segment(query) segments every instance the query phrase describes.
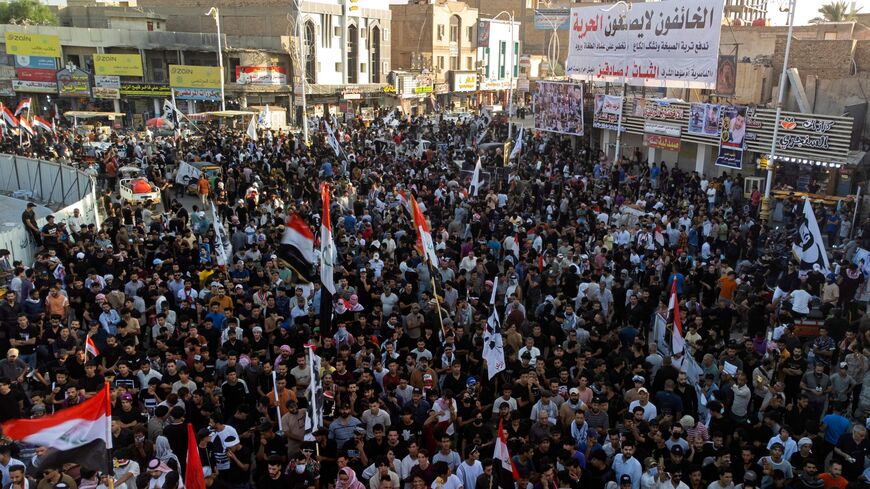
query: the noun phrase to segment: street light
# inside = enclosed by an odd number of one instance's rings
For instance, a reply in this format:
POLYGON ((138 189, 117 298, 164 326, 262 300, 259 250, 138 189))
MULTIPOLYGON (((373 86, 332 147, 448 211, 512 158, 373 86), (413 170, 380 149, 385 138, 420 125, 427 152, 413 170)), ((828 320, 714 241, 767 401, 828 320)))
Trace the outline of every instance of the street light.
POLYGON ((763 207, 769 210, 769 199, 772 186, 773 170, 776 159, 776 152, 778 133, 780 123, 782 107, 784 100, 789 56, 793 33, 796 0, 791 0, 788 9, 788 30, 782 71, 779 86, 778 101, 776 107, 773 136, 772 140, 765 187, 763 207))
POLYGON ((222 111, 226 110, 225 102, 224 81, 224 72, 221 39, 221 33, 219 15, 219 10, 217 7, 213 7, 204 15, 212 17, 215 20, 217 32, 217 49, 220 72, 221 109, 222 111))
MULTIPOLYGON (((292 21, 295 25, 296 36, 297 36, 295 44, 298 69, 300 76, 301 88, 302 92, 301 97, 303 125, 303 136, 305 145, 309 146, 309 130, 308 123, 306 86, 308 53, 304 53, 304 59, 301 45, 304 41, 304 28, 302 25, 302 9, 301 0, 294 0, 293 4, 296 10, 295 17, 292 21)), ((290 21, 290 14, 288 14, 288 21, 290 21)))
MULTIPOLYGON (((622 106, 618 116, 617 132, 614 159, 614 163, 618 162, 621 156, 621 139, 623 114, 627 91, 627 81, 624 73, 623 77, 622 88, 622 106)), ((626 10, 620 14, 620 17, 624 17, 632 8, 632 4, 628 3, 623 0, 620 0, 608 8, 601 8, 602 11, 607 12, 617 7, 622 7, 626 10)), ((623 56, 623 57, 627 59, 627 50, 623 56)))
MULTIPOLYGON (((512 12, 508 12, 503 10, 490 19, 492 21, 496 20, 503 15, 507 17, 510 23, 510 44, 511 42, 510 51, 511 53, 510 58, 511 60, 509 68, 509 89, 508 112, 508 117, 509 127, 508 138, 511 138, 513 125, 511 119, 513 108, 513 91, 514 79, 513 75, 515 64, 518 61, 514 59, 513 47, 514 49, 514 29, 515 27, 514 16, 512 12)), ((519 49, 517 48, 516 56, 519 57, 519 49)))

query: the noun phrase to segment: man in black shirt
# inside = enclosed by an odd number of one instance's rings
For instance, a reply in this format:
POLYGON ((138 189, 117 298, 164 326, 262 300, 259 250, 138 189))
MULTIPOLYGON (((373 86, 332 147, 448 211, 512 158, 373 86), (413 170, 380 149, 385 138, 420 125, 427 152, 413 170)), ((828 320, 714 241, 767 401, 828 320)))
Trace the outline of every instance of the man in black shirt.
POLYGON ((12 390, 10 379, 6 378, 0 378, 0 422, 4 422, 11 419, 21 418, 24 407, 24 398, 19 389, 12 390))
POLYGON ((277 457, 270 457, 267 462, 267 474, 259 479, 257 480, 256 487, 259 489, 287 489, 290 485, 290 480, 288 476, 283 473, 283 461, 277 457))

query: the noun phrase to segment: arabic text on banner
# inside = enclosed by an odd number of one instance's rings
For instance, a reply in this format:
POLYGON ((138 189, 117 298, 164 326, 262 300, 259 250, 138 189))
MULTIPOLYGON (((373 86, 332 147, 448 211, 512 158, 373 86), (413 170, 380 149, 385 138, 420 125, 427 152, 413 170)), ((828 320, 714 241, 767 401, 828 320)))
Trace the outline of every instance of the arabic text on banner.
POLYGON ((573 77, 590 80, 617 82, 625 81, 633 85, 715 89, 723 5, 723 0, 669 0, 655 3, 634 3, 628 13, 618 7, 605 12, 598 6, 575 8, 571 9, 569 49, 566 65, 566 72, 573 77))

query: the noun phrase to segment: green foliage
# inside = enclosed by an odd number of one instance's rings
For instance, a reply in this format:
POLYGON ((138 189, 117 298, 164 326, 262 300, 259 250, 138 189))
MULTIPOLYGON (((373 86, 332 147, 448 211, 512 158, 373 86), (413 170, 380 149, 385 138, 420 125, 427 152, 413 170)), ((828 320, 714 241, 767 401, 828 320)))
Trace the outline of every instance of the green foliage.
POLYGON ((53 11, 47 6, 42 4, 37 0, 13 0, 7 3, 0 3, 0 24, 37 25, 57 25, 57 19, 53 11))
POLYGON ((848 4, 843 0, 838 0, 824 5, 817 10, 822 15, 813 19, 809 22, 815 23, 834 22, 846 22, 856 20, 858 14, 862 8, 855 9, 853 4, 848 4))

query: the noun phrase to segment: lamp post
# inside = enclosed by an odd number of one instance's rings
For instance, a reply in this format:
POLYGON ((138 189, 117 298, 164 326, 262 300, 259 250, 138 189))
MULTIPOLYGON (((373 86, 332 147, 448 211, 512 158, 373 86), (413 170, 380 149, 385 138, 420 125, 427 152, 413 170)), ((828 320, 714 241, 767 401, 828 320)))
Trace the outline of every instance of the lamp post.
POLYGON ((226 110, 225 102, 224 79, 224 72, 221 39, 221 33, 219 15, 219 10, 217 7, 213 7, 204 15, 212 17, 215 21, 217 32, 217 49, 220 72, 221 109, 222 111, 226 110))
POLYGON ((774 125, 773 135, 769 157, 762 210, 761 214, 766 218, 769 213, 769 206, 770 194, 772 186, 773 170, 775 164, 777 143, 779 129, 783 102, 784 102, 788 65, 790 50, 792 41, 796 0, 790 0, 787 19, 788 24, 787 39, 784 55, 783 66, 779 86, 779 90, 774 125))
MULTIPOLYGON (((622 106, 618 118, 616 141, 615 148, 614 163, 620 159, 622 125, 624 108, 627 90, 627 81, 624 72, 623 76, 622 87, 622 106)), ((603 8, 600 10, 607 12, 617 7, 621 7, 625 9, 620 16, 624 16, 632 9, 632 4, 628 3, 623 0, 620 0, 608 8, 603 8)), ((627 50, 623 56, 627 61, 627 50)))
POLYGON ((303 53, 301 45, 304 39, 304 33, 302 23, 301 0, 294 0, 293 3, 296 9, 295 20, 297 41, 296 39, 296 49, 299 68, 301 87, 302 92, 301 96, 303 124, 303 136, 306 147, 309 145, 309 131, 307 113, 306 85, 307 71, 307 52, 303 58, 303 53))
POLYGON ((519 61, 514 59, 514 54, 515 54, 518 59, 519 54, 519 50, 517 47, 517 52, 513 53, 514 44, 515 28, 514 16, 512 12, 508 12, 503 10, 494 16, 491 21, 497 20, 500 16, 505 15, 510 23, 510 35, 511 39, 509 73, 509 88, 508 111, 508 117, 509 127, 508 138, 511 138, 513 125, 511 119, 513 108, 513 93, 514 77, 513 75, 515 64, 519 61))

